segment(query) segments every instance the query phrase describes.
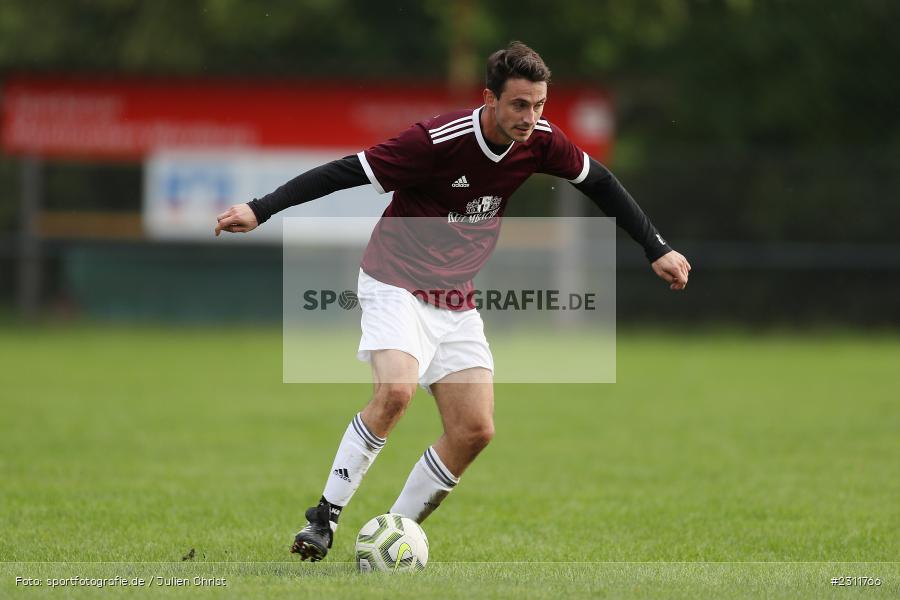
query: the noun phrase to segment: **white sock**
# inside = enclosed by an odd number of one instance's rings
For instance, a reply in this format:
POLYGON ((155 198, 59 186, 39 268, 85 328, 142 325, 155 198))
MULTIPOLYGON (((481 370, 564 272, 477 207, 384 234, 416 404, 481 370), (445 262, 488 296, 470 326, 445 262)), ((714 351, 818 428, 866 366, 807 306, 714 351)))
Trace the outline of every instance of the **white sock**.
POLYGON ((363 477, 387 440, 374 435, 363 422, 359 413, 351 420, 338 448, 323 494, 324 499, 332 506, 332 529, 336 528, 337 517, 350 500, 362 481, 363 477))
POLYGON ((391 508, 389 512, 400 514, 420 523, 433 512, 456 485, 459 480, 446 467, 432 447, 429 447, 414 466, 399 497, 391 508))

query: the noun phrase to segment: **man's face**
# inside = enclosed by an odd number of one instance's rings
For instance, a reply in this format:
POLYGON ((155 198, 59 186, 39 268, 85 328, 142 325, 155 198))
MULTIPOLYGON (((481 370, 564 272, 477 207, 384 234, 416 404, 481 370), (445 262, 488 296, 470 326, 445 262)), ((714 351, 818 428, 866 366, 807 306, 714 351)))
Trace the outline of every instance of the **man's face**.
POLYGON ((520 78, 507 80, 499 99, 488 89, 485 93, 485 100, 486 108, 493 111, 497 131, 495 132, 509 141, 525 142, 529 137, 542 113, 547 96, 547 82, 534 82, 520 78))

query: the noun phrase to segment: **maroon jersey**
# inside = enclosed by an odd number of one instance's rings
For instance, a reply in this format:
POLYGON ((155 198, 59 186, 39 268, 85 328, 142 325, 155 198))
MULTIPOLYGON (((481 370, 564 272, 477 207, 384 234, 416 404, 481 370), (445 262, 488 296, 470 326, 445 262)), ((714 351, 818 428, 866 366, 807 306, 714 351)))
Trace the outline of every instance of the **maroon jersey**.
POLYGON ((444 301, 453 290, 465 297, 473 288, 472 280, 491 255, 499 235, 501 219, 510 196, 533 172, 547 173, 579 184, 588 175, 589 157, 570 141, 560 129, 543 119, 539 120, 528 140, 523 143, 514 142, 501 154, 495 154, 488 146, 481 130, 480 109, 448 113, 414 125, 396 137, 357 154, 372 185, 382 194, 394 190, 394 196, 374 229, 362 261, 362 269, 376 280, 408 290, 438 306, 455 310, 471 308, 468 304, 444 301))

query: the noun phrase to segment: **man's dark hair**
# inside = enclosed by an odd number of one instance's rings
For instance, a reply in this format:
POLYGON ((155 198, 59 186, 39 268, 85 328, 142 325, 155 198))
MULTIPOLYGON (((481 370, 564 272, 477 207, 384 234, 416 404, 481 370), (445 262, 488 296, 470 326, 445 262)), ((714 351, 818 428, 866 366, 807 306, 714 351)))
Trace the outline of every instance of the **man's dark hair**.
POLYGON ((505 86, 507 79, 514 78, 523 78, 533 82, 550 82, 551 72, 545 64, 539 54, 523 43, 518 41, 512 41, 507 47, 491 54, 487 61, 486 76, 486 85, 499 99, 505 86))

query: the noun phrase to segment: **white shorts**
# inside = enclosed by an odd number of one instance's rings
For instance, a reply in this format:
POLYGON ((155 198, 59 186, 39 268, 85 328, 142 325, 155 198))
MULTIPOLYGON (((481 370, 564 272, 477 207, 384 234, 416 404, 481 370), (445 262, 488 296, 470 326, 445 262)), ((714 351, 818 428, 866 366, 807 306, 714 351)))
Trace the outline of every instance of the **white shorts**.
POLYGON ((430 385, 452 373, 475 367, 482 367, 494 371, 493 359, 484 332, 483 322, 477 310, 454 311, 438 308, 419 299, 405 289, 380 282, 360 270, 358 281, 358 296, 362 312, 361 325, 362 335, 357 356, 361 361, 370 362, 372 351, 391 349, 403 351, 417 359, 419 384, 431 394, 430 385))

